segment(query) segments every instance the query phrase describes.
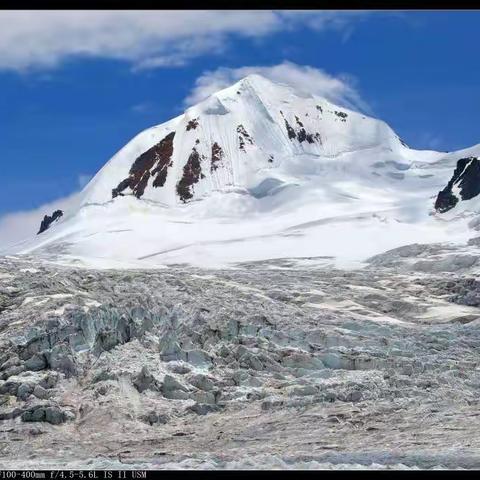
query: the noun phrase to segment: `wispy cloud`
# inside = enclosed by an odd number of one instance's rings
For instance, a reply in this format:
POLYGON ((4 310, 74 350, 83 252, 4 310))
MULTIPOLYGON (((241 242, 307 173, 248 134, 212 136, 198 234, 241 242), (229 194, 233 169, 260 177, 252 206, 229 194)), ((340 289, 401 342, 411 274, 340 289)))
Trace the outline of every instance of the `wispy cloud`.
POLYGON ((297 89, 323 97, 337 104, 364 111, 370 113, 370 108, 366 101, 362 99, 356 87, 356 81, 354 77, 345 74, 337 76, 331 75, 323 70, 309 66, 300 65, 285 61, 281 64, 270 66, 246 66, 238 68, 228 68, 222 67, 212 71, 206 71, 197 79, 193 88, 184 101, 185 106, 189 106, 199 102, 219 90, 228 86, 246 76, 253 73, 260 74, 273 81, 293 86, 297 89))
POLYGON ((179 66, 200 55, 220 53, 233 37, 259 38, 284 30, 293 30, 302 28, 343 31, 368 14, 364 12, 332 11, 191 11, 60 11, 0 11, 0 69, 23 71, 55 67, 67 58, 77 56, 117 59, 128 61, 137 69, 179 66))

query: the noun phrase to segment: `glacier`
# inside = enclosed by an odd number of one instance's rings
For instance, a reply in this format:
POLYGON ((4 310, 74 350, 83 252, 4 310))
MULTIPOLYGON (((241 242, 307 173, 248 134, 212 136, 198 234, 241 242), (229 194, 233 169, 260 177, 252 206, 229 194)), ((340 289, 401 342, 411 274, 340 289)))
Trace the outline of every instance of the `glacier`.
POLYGON ((480 436, 477 428, 480 379, 479 198, 477 188, 479 145, 455 152, 418 151, 408 147, 386 123, 257 75, 251 75, 190 108, 176 118, 140 133, 106 163, 64 212, 45 212, 40 233, 0 251, 0 468, 145 469, 479 469, 480 436))

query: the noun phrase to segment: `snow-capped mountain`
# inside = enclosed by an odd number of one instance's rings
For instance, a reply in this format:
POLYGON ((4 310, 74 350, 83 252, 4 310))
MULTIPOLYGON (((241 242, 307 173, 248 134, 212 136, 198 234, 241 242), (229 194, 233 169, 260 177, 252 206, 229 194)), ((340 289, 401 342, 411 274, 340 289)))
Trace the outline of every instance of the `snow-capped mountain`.
POLYGON ((200 104, 190 108, 182 115, 166 123, 141 133, 105 165, 85 191, 83 203, 104 202, 119 195, 130 195, 168 205, 175 205, 202 198, 216 191, 248 191, 267 179, 285 183, 301 180, 312 171, 312 164, 317 158, 332 159, 349 152, 374 148, 380 145, 386 149, 401 148, 401 142, 392 130, 384 123, 336 106, 323 99, 298 94, 287 87, 275 84, 257 75, 251 75, 240 82, 210 97, 200 104))
POLYGON ((322 98, 272 82, 258 75, 250 75, 232 86, 218 92, 170 121, 141 132, 105 164, 78 197, 76 204, 40 235, 12 248, 14 252, 62 252, 62 257, 103 265, 143 265, 177 263, 212 264, 285 257, 332 257, 349 262, 358 261, 387 249, 414 242, 465 241, 471 236, 466 221, 479 207, 476 184, 480 146, 453 153, 411 150, 384 122, 333 104, 322 98))

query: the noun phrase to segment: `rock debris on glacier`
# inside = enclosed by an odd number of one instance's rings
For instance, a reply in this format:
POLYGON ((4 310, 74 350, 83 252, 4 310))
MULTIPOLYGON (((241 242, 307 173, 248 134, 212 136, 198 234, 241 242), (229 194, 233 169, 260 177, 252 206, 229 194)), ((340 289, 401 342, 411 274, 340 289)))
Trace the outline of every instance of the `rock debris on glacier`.
POLYGON ((0 260, 0 430, 2 434, 0 465, 6 468, 26 461, 31 465, 80 465, 84 468, 126 468, 145 464, 150 468, 326 468, 346 466, 393 468, 476 467, 480 466, 478 428, 480 320, 475 279, 466 275, 400 271, 386 267, 348 271, 296 265, 294 260, 239 265, 233 269, 205 270, 179 266, 160 270, 95 270, 56 266, 23 256, 0 260))

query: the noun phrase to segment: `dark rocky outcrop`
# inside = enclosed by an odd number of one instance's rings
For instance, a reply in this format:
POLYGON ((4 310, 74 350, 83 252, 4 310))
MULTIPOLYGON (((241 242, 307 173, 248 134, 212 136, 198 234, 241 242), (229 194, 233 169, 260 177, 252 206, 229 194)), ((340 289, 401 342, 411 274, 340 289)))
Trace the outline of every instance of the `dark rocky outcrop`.
MULTIPOLYGON (((313 134, 307 132, 303 124, 300 120, 298 116, 295 116, 296 123, 297 127, 296 131, 289 123, 285 117, 284 119, 289 140, 297 139, 301 143, 305 141, 311 144, 317 141, 321 144, 321 138, 319 133, 317 132, 313 134)), ((280 111, 282 117, 284 112, 280 111)))
POLYGON ((474 157, 466 157, 458 160, 452 177, 445 188, 438 193, 434 207, 437 212, 442 213, 449 211, 456 206, 459 200, 468 200, 477 196, 480 192, 480 162, 478 158, 474 157), (458 191, 458 196, 452 192, 454 186, 458 191))
POLYGON ((187 125, 186 127, 186 131, 189 131, 193 129, 196 129, 199 123, 198 122, 198 118, 193 118, 195 119, 190 120, 187 125))
POLYGON ((41 223, 40 228, 37 234, 37 235, 47 230, 51 225, 54 222, 64 215, 62 210, 57 210, 53 212, 51 216, 45 215, 44 218, 41 223))
POLYGON ((211 172, 213 172, 218 169, 219 165, 221 165, 221 162, 224 156, 224 152, 220 146, 217 142, 212 143, 211 156, 211 172))
POLYGON ((152 183, 153 187, 163 187, 167 178, 168 169, 172 164, 171 159, 173 152, 173 140, 176 132, 171 132, 157 144, 142 154, 136 159, 129 172, 129 176, 120 182, 118 186, 112 190, 112 199, 122 194, 125 189, 130 188, 135 196, 139 198, 143 195, 146 188, 151 177, 155 177, 152 183))
POLYGON ((37 353, 32 356, 26 360, 25 365, 26 369, 30 371, 40 371, 46 369, 48 366, 48 361, 45 354, 42 351, 41 353, 37 353))
POLYGON ((54 425, 58 425, 67 421, 76 418, 72 411, 64 410, 57 406, 47 405, 37 405, 23 412, 21 417, 22 421, 27 422, 46 422, 54 425))
POLYGON ((285 122, 288 135, 289 139, 291 139, 291 140, 296 138, 296 134, 294 130, 285 118, 285 122))
MULTIPOLYGON (((297 124, 300 128, 298 132, 298 137, 297 137, 300 143, 307 140, 307 134, 303 124, 296 115, 295 117, 296 121, 297 124)), ((313 136, 309 135, 309 139, 310 139, 309 143, 312 143, 313 141, 312 137, 313 136)))
POLYGON ((178 194, 180 198, 184 203, 193 197, 192 186, 200 180, 203 176, 201 168, 200 156, 196 149, 193 148, 188 160, 183 169, 183 175, 181 179, 178 183, 176 189, 178 194))
POLYGON ((253 140, 246 130, 244 126, 240 124, 240 125, 237 126, 237 132, 239 135, 239 146, 240 150, 245 151, 245 144, 248 143, 252 145, 254 144, 253 140))
POLYGON ((306 141, 311 144, 314 143, 315 140, 313 139, 319 137, 319 134, 317 133, 314 138, 314 135, 306 132, 305 128, 302 127, 299 131, 298 134, 298 139, 301 144, 304 141, 306 141))

